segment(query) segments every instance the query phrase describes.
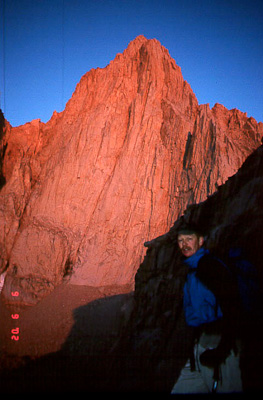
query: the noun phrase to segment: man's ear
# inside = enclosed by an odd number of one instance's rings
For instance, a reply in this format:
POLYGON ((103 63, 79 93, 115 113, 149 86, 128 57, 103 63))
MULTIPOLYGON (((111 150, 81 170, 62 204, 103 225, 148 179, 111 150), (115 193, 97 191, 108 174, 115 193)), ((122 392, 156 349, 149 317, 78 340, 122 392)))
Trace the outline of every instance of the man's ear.
POLYGON ((199 246, 201 247, 204 243, 204 238, 205 237, 201 236, 199 238, 199 246))

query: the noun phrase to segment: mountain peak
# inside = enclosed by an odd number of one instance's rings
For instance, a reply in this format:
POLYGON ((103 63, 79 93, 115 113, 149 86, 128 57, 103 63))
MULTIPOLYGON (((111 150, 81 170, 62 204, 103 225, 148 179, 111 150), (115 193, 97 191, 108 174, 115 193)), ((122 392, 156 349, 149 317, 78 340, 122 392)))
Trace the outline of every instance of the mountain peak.
POLYGON ((18 128, 10 128, 8 134, 3 134, 0 146, 3 161, 1 168, 4 185, 0 193, 0 244, 1 250, 0 271, 7 268, 7 285, 3 292, 5 297, 10 300, 10 286, 21 293, 21 301, 33 302, 69 275, 72 283, 93 286, 122 285, 133 284, 136 271, 144 255, 143 243, 166 232, 188 205, 204 200, 215 191, 217 187, 235 173, 245 159, 260 143, 263 127, 223 108, 213 110, 199 106, 196 98, 189 85, 184 80, 180 69, 164 47, 155 39, 148 39, 140 35, 128 45, 127 49, 113 60, 107 67, 90 71, 82 77, 64 111, 54 115, 47 124, 32 122, 18 128))
POLYGON ((152 39, 148 39, 143 35, 139 35, 134 39, 132 40, 128 46, 128 47, 132 45, 135 46, 139 47, 150 40, 152 39))
POLYGON ((167 56, 171 58, 168 51, 160 42, 160 41, 155 38, 149 39, 142 35, 140 35, 130 42, 126 50, 126 52, 130 54, 136 52, 140 51, 143 46, 149 52, 151 52, 156 55, 159 50, 162 55, 163 56, 167 56))

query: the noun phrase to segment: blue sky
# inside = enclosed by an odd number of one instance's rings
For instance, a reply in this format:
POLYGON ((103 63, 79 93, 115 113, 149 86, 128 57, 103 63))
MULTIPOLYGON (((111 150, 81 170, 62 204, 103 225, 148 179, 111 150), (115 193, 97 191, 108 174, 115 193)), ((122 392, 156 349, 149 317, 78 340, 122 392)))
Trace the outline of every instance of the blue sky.
POLYGON ((229 109, 237 108, 263 123, 263 0, 150 0, 31 0, 0 0, 1 10, 0 77, 0 105, 8 121, 14 126, 20 125, 37 118, 47 123, 54 111, 61 112, 71 97, 80 78, 92 68, 104 67, 128 46, 129 42, 141 34, 149 39, 156 38, 168 49, 170 54, 181 68, 184 79, 190 84, 200 104, 209 103, 212 108, 217 101, 229 109))

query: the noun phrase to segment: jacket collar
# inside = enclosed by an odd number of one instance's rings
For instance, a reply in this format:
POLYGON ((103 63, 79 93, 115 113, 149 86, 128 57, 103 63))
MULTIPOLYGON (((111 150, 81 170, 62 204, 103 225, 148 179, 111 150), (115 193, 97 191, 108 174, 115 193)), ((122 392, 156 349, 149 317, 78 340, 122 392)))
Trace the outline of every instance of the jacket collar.
POLYGON ((201 257, 210 252, 208 250, 202 247, 196 252, 196 253, 191 256, 187 258, 185 258, 184 263, 188 265, 190 269, 196 269, 198 265, 198 263, 201 257))

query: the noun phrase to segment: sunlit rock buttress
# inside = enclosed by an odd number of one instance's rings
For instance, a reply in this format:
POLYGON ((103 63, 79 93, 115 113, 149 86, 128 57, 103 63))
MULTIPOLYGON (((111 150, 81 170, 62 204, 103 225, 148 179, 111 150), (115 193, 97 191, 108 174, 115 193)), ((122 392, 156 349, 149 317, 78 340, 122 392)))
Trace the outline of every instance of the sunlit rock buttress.
POLYGON ((143 243, 165 233, 185 210, 187 206, 204 200, 237 171, 248 155, 259 146, 263 130, 263 124, 236 109, 229 110, 217 103, 212 109, 207 105, 199 105, 190 85, 184 80, 181 70, 169 53, 158 41, 139 36, 104 69, 91 70, 82 77, 63 112, 54 114, 46 124, 37 119, 20 127, 12 127, 6 120, 0 137, 1 161, 0 222, 0 271, 7 271, 3 295, 11 302, 10 291, 20 290, 21 302, 33 304, 50 291, 67 276, 71 283, 94 286, 121 285, 133 284, 136 272, 145 255, 143 243))

